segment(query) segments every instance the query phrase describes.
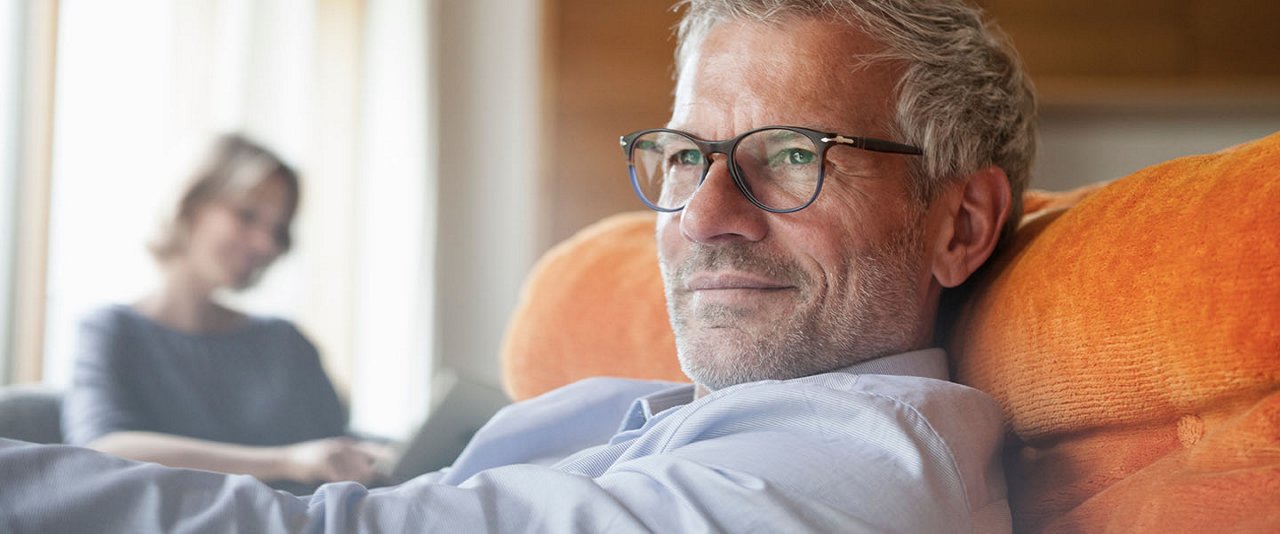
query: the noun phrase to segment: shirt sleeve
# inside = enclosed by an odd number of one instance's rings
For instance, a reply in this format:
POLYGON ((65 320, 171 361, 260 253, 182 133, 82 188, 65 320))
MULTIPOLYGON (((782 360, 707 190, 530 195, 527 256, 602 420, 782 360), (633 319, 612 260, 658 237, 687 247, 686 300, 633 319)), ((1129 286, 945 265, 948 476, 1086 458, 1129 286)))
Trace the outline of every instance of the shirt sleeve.
POLYGON ((135 375, 129 371, 126 334, 121 321, 109 308, 87 316, 80 324, 72 387, 64 398, 61 423, 65 442, 81 446, 111 432, 142 429, 144 424, 143 416, 135 407, 136 401, 131 395, 130 377, 135 375))
MULTIPOLYGON (((309 499, 274 491, 251 477, 170 468, 126 461, 87 450, 61 446, 35 446, 0 440, 0 475, 6 486, 0 497, 0 529, 9 532, 181 532, 206 531, 303 532, 655 532, 775 531, 780 532, 884 532, 884 525, 827 502, 743 472, 676 455, 644 459, 595 479, 535 465, 515 465, 484 471, 458 487, 433 483, 430 475, 393 488, 370 491, 354 483, 330 483, 309 499)), ((945 514, 937 511, 925 487, 921 491, 883 492, 875 502, 895 500, 920 512, 916 515, 902 515, 890 531, 966 531, 963 524, 951 528, 919 530, 945 514)))
POLYGON ((984 480, 963 480, 965 471, 982 472, 999 463, 998 444, 1002 422, 993 402, 951 397, 935 403, 930 414, 873 393, 846 394, 813 387, 808 394, 748 395, 735 404, 706 403, 698 410, 682 410, 682 420, 663 431, 646 432, 640 440, 599 446, 627 448, 600 474, 587 476, 588 466, 575 464, 610 455, 579 455, 556 466, 518 464, 483 470, 457 485, 441 484, 434 474, 391 488, 368 490, 354 483, 329 483, 308 499, 275 492, 252 479, 133 463, 74 448, 0 445, 0 477, 7 485, 0 497, 0 516, 11 522, 12 531, 135 531, 250 530, 266 532, 505 531, 572 532, 714 532, 718 531, 965 532, 1008 531, 1003 494, 983 495, 984 480), (974 526, 974 511, 993 503, 1005 510, 1002 521, 974 526), (931 418, 967 419, 964 432, 936 431, 931 418))

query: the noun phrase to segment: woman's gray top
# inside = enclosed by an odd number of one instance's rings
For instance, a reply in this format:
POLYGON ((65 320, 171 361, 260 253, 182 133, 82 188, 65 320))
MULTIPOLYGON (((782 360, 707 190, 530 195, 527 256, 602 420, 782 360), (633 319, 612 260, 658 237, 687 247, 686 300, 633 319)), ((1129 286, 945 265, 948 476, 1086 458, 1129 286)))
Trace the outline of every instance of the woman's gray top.
POLYGON ((280 445, 344 434, 347 415, 322 367, 316 348, 289 322, 278 318, 251 317, 246 325, 233 331, 210 334, 190 334, 171 329, 144 316, 128 306, 114 305, 94 312, 82 321, 73 386, 63 405, 62 425, 67 443, 82 445, 114 431, 151 431, 215 441, 262 446, 280 445))

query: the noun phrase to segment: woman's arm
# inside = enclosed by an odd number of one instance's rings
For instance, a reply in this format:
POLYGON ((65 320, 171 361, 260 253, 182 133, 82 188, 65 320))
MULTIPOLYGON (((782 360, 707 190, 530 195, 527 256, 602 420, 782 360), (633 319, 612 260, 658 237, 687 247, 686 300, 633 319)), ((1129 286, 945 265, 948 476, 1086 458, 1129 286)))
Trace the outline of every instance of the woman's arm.
POLYGON ((134 431, 119 431, 107 434, 87 443, 87 447, 113 455, 136 460, 158 463, 173 467, 182 467, 236 474, 247 474, 263 480, 290 480, 307 483, 349 480, 367 484, 377 479, 376 462, 387 454, 386 449, 374 444, 361 442, 345 437, 327 438, 282 446, 260 447, 217 442, 159 433, 134 431))
MULTIPOLYGON (((290 432, 293 437, 271 440, 293 444, 276 446, 250 446, 157 431, 156 414, 149 407, 179 392, 166 390, 161 394, 141 395, 155 382, 174 384, 187 379, 183 374, 167 374, 167 358, 147 358, 155 349, 138 340, 139 333, 130 331, 125 309, 113 306, 87 317, 81 324, 75 382, 63 405, 63 426, 68 442, 126 458, 172 466, 251 475, 263 480, 309 483, 348 480, 368 483, 376 479, 375 460, 387 454, 385 447, 342 437, 318 439, 322 436, 340 436, 343 428, 340 406, 312 348, 293 371, 297 378, 284 387, 291 391, 328 388, 328 395, 312 394, 296 402, 268 408, 287 410, 289 420, 315 421, 310 430, 290 432), (319 387, 308 383, 323 382, 319 387)), ((181 417, 188 423, 191 416, 171 411, 159 417, 181 417)))

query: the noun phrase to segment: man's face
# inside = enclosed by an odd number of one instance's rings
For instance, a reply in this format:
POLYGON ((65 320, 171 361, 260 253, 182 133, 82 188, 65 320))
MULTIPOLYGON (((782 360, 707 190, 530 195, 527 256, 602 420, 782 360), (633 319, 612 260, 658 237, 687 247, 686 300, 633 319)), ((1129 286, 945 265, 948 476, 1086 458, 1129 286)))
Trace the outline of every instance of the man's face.
MULTIPOLYGON (((660 215, 657 231, 661 266, 682 368, 697 384, 713 390, 751 380, 792 378, 837 369, 863 360, 925 346, 929 340, 933 314, 922 314, 932 281, 925 266, 926 210, 911 198, 907 157, 836 146, 827 152, 825 181, 820 195, 811 206, 791 214, 770 214, 756 207, 736 189, 722 155, 715 155, 707 177, 683 211, 660 215)), ((866 36, 841 25, 800 19, 777 25, 727 21, 714 27, 696 55, 684 65, 669 126, 708 139, 727 139, 754 128, 769 125, 794 125, 843 134, 893 139, 890 128, 897 70, 884 62, 860 66, 857 58, 880 48, 866 36)))

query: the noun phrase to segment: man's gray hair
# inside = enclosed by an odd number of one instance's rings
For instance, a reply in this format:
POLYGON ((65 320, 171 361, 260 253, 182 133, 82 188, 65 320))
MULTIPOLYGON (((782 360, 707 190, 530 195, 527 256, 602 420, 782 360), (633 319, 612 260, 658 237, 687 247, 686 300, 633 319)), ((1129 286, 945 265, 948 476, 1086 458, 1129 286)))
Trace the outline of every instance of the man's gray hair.
POLYGON ((864 32, 885 46, 885 52, 874 57, 851 58, 851 69, 870 61, 890 60, 902 63, 905 72, 898 84, 895 124, 890 125, 897 141, 922 146, 924 155, 915 167, 917 194, 922 202, 930 201, 947 181, 993 164, 1007 172, 1013 196, 1013 209, 1003 233, 1008 236, 1016 226, 1021 214, 1021 197, 1028 181, 1036 145, 1034 92, 1016 53, 1000 29, 985 24, 980 11, 959 0, 680 0, 675 9, 686 9, 678 28, 677 77, 715 24, 736 19, 770 24, 796 17, 811 17, 846 23, 864 32))

